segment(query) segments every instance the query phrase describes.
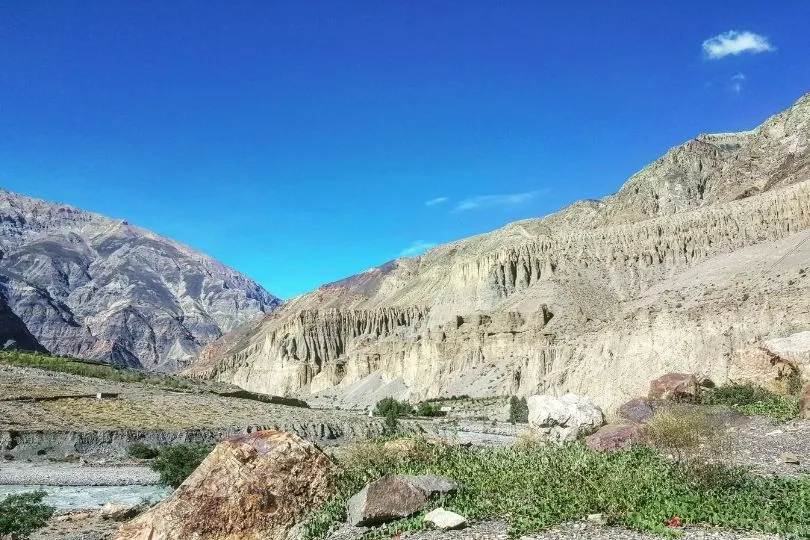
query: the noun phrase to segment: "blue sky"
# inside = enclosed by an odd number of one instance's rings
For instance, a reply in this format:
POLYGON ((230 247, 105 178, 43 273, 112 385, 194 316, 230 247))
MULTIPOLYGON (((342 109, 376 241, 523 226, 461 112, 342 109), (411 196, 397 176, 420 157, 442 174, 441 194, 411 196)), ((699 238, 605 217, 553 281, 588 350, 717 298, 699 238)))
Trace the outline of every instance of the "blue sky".
POLYGON ((497 228, 513 220, 544 215, 581 198, 597 198, 615 191, 627 177, 672 146, 704 132, 749 129, 810 91, 810 1, 628 2, 621 8, 606 2, 336 1, 283 2, 0 0, 0 187, 126 219, 193 246, 252 276, 273 293, 286 298, 425 247, 497 228))

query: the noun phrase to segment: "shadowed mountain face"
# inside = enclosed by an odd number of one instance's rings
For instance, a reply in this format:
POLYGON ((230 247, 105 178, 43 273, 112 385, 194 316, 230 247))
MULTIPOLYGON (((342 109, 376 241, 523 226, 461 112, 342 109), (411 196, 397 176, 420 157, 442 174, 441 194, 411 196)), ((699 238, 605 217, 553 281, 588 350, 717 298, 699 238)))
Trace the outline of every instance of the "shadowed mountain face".
POLYGON ((7 304, 5 293, 5 287, 0 283, 0 348, 7 349, 15 349, 31 351, 45 352, 45 350, 28 330, 24 323, 20 320, 7 304))
POLYGON ((5 284, 6 304, 39 343, 53 353, 108 360, 116 363, 153 370, 170 371, 183 367, 207 344, 221 335, 277 307, 281 302, 251 280, 205 255, 173 241, 128 224, 67 206, 47 202, 0 190, 0 278, 5 284))
POLYGON ((701 136, 674 148, 630 178, 617 193, 598 201, 583 201, 543 218, 516 222, 496 231, 434 248, 420 257, 401 259, 298 297, 270 315, 209 345, 189 372, 272 394, 306 394, 345 406, 367 406, 387 395, 419 398, 468 394, 473 396, 572 392, 589 395, 608 408, 645 392, 650 380, 669 371, 695 372, 720 383, 732 379, 770 339, 810 330, 810 196, 810 94, 750 132, 701 136))

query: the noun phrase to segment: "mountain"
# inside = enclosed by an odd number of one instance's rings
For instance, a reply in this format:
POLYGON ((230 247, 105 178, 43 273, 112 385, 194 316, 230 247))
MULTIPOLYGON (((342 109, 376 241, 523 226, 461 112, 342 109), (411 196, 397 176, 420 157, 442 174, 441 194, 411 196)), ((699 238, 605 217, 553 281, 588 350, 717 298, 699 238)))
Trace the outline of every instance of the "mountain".
POLYGON ((27 328, 21 319, 20 320, 7 304, 5 289, 0 283, 0 348, 7 349, 17 349, 29 351, 45 352, 45 350, 27 328))
POLYGON ((5 339, 12 320, 21 321, 38 343, 52 353, 107 360, 124 365, 162 371, 176 370, 194 359, 204 345, 278 306, 281 302, 250 279, 207 256, 178 243, 127 223, 60 204, 51 203, 0 190, 0 282, 3 286, 4 312, 0 339, 5 339))
POLYGON ((231 382, 251 390, 276 394, 305 394, 344 406, 367 406, 385 395, 418 398, 467 394, 474 396, 572 392, 590 395, 606 408, 646 392, 649 380, 671 371, 695 372, 721 384, 733 377, 768 339, 810 330, 810 145, 810 94, 750 132, 704 135, 677 146, 630 178, 617 193, 602 200, 582 201, 546 217, 513 223, 499 230, 434 248, 420 257, 400 259, 298 297, 275 312, 207 346, 189 374, 231 382))

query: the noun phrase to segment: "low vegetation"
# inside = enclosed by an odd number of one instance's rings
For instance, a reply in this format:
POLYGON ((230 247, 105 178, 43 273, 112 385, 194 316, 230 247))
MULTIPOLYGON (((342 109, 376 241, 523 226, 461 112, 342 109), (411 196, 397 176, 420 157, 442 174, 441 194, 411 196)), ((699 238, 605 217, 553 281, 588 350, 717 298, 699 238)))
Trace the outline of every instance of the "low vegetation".
POLYGON ((653 416, 647 426, 647 436, 652 446, 670 454, 680 460, 687 458, 712 458, 718 456, 726 443, 726 429, 722 422, 712 411, 696 406, 681 404, 658 410, 653 416))
MULTIPOLYGON (((435 502, 472 520, 499 518, 509 520, 511 534, 516 536, 545 529, 557 523, 581 519, 591 513, 602 513, 609 522, 636 529, 667 534, 673 530, 666 525, 676 518, 681 524, 700 524, 794 535, 810 535, 810 478, 759 477, 739 468, 731 468, 690 459, 679 461, 668 459, 655 450, 645 447, 609 454, 590 452, 582 444, 536 447, 446 447, 415 440, 408 455, 387 450, 386 443, 368 443, 341 460, 342 470, 334 476, 339 495, 313 514, 305 525, 307 539, 321 538, 345 519, 345 501, 366 483, 390 473, 446 475, 457 480, 461 487, 457 493, 435 502)), ((422 528, 422 514, 396 522, 372 535, 385 536, 392 531, 422 528)))
POLYGON ((151 467, 160 475, 160 483, 176 488, 193 472, 208 455, 212 449, 211 445, 200 443, 194 443, 173 445, 158 447, 137 443, 130 446, 127 451, 130 456, 140 459, 153 459, 151 467))
POLYGON ((417 416, 424 417, 439 417, 447 415, 442 411, 440 405, 430 402, 420 402, 417 406, 415 413, 417 416))
POLYGON ((54 356, 38 353, 9 350, 0 350, 0 363, 22 367, 27 367, 119 382, 138 382, 173 389, 181 389, 191 387, 191 382, 181 378, 129 369, 111 364, 71 358, 54 356))
POLYGON ((705 389, 700 395, 700 403, 708 405, 724 405, 743 414, 767 416, 782 422, 796 418, 799 414, 799 398, 795 395, 780 395, 752 385, 730 385, 713 389, 705 389))
POLYGON ((35 491, 10 495, 0 500, 0 535, 15 535, 26 537, 36 530, 44 526, 54 512, 54 508, 43 503, 45 492, 41 491, 35 491))

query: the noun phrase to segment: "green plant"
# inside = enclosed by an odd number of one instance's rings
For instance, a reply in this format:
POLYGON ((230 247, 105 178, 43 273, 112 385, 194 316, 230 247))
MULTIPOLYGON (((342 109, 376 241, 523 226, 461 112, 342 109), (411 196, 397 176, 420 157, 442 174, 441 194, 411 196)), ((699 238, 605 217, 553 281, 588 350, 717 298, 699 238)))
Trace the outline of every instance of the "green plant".
POLYGON ((434 403, 430 402, 420 402, 416 409, 416 415, 424 417, 436 417, 445 416, 446 413, 442 412, 440 406, 434 403))
MULTIPOLYGON (((786 421, 796 418, 799 413, 799 401, 797 395, 780 395, 759 387, 751 385, 729 385, 702 392, 700 402, 707 405, 723 405, 744 414, 751 415, 761 415, 768 416, 778 421, 786 421)), ((801 379, 796 377, 797 383, 789 382, 789 386, 801 386, 801 379)))
POLYGON ((0 534, 14 534, 26 537, 32 532, 44 526, 54 512, 54 508, 44 504, 43 501, 46 494, 44 490, 10 495, 0 501, 0 534))
POLYGON ((138 459, 153 459, 157 457, 160 453, 158 449, 152 446, 140 443, 136 443, 128 447, 127 454, 131 457, 138 459))
POLYGON ((379 401, 376 405, 372 415, 376 416, 385 417, 391 415, 398 418, 413 414, 413 407, 406 401, 399 401, 391 397, 387 397, 379 401))
MULTIPOLYGON (((345 501, 368 482, 387 474, 438 474, 454 478, 461 485, 457 492, 436 503, 474 520, 501 518, 509 521, 511 535, 518 536, 545 529, 557 523, 579 519, 591 513, 603 513, 609 522, 641 530, 672 534, 666 523, 677 515, 681 523, 769 532, 786 535, 810 535, 810 478, 759 477, 739 468, 707 467, 699 462, 668 460, 651 448, 635 447, 628 451, 604 454, 590 451, 581 444, 525 449, 514 447, 449 447, 420 442, 417 450, 395 459, 375 459, 370 469, 368 460, 338 460, 341 467, 333 476, 338 495, 311 515, 305 526, 306 539, 322 538, 345 519, 345 501)), ((423 527, 421 515, 417 514, 407 519, 389 524, 385 530, 392 531, 423 527)))
POLYGON ((512 396, 510 399, 509 421, 513 424, 522 423, 528 423, 528 407, 526 398, 522 397, 512 396))
POLYGON ((198 443, 166 446, 160 449, 158 454, 151 466, 160 476, 161 483, 176 488, 194 471, 213 448, 209 445, 198 443))

